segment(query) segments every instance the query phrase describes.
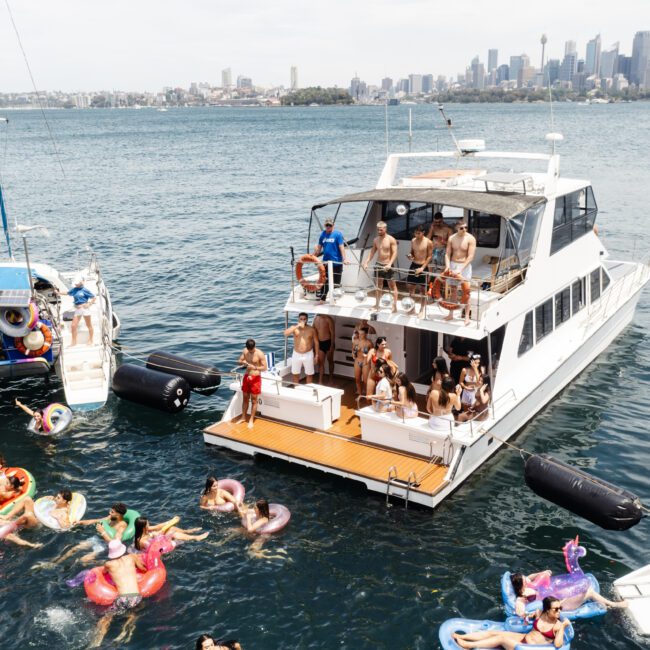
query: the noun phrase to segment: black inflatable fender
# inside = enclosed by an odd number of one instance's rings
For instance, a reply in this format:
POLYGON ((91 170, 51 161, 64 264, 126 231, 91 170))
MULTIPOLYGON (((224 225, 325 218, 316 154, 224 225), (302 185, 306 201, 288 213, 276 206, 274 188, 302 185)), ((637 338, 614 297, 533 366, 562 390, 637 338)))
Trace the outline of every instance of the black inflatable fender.
POLYGON ((191 392, 188 382, 183 378, 179 376, 167 374, 132 364, 124 364, 118 368, 114 374, 112 383, 113 391, 120 398, 171 413, 181 412, 188 404, 191 392))

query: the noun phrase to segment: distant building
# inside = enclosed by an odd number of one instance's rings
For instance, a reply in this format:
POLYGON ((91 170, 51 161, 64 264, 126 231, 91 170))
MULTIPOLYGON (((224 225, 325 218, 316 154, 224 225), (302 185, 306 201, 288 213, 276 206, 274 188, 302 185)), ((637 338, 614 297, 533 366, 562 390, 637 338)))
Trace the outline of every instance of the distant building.
POLYGON ((487 69, 488 73, 492 72, 492 71, 497 69, 498 65, 498 49, 488 49, 487 69))
POLYGON ((290 69, 290 90, 294 91, 298 89, 298 70, 296 66, 292 66, 290 69))
POLYGON ((549 59, 545 67, 545 71, 544 75, 545 83, 551 86, 559 79, 560 67, 560 59, 549 59))
POLYGON ((422 74, 409 74, 409 94, 422 94, 422 74))
POLYGON ((442 92, 448 88, 447 78, 443 75, 439 75, 436 81, 436 89, 440 92, 442 92))
POLYGON ((632 57, 630 75, 630 82, 637 85, 640 88, 650 88, 650 31, 640 31, 635 34, 633 41, 632 57))
POLYGON ((595 75, 598 77, 600 72, 599 70, 601 54, 601 38, 599 33, 594 39, 588 41, 586 49, 585 66, 584 72, 588 75, 595 75))
POLYGON ((237 89, 242 90, 252 90, 253 86, 252 79, 242 75, 237 76, 237 89))
POLYGON ((610 50, 606 50, 601 53, 600 62, 600 69, 599 74, 601 78, 613 78, 614 74, 616 74, 616 69, 618 57, 619 43, 615 43, 610 50))
POLYGON ((397 87, 397 91, 399 92, 408 93, 409 91, 409 79, 400 79, 398 82, 397 87))
POLYGON ((621 92, 629 86, 629 82, 628 81, 623 74, 618 73, 613 76, 611 89, 616 92, 621 92))
POLYGON ((496 85, 500 85, 504 81, 508 81, 510 77, 509 76, 509 72, 510 68, 507 64, 503 64, 498 66, 497 70, 496 79, 496 85))
POLYGON ((623 74, 628 81, 630 80, 631 76, 631 70, 632 56, 620 55, 619 54, 615 71, 616 74, 623 74))
POLYGON ((485 87, 485 69, 484 64, 480 63, 478 55, 471 61, 471 87, 475 89, 483 90, 485 87))
POLYGON ((571 81, 577 70, 577 55, 575 51, 566 54, 560 66, 558 79, 564 82, 571 81))
POLYGON ((530 66, 530 59, 526 54, 522 54, 518 56, 510 56, 510 63, 509 78, 517 82, 519 88, 520 72, 521 69, 530 66))
POLYGON ((382 79, 381 86, 382 91, 388 92, 392 92, 391 91, 393 87, 393 79, 388 77, 382 79))
POLYGON ((362 101, 367 97, 368 91, 367 84, 356 75, 352 79, 350 83, 349 91, 351 96, 357 101, 362 101))
POLYGON ((520 68, 518 73, 517 82, 517 88, 524 88, 528 87, 532 85, 535 79, 537 72, 536 68, 531 65, 525 65, 520 68))
POLYGON ((231 68, 227 68, 222 70, 221 74, 222 80, 222 89, 228 89, 232 88, 232 73, 231 68))
POLYGON ((577 58, 577 54, 576 45, 575 41, 570 40, 565 42, 565 56, 572 54, 576 55, 576 59, 577 58))
POLYGON ((427 74, 422 76, 422 92, 425 94, 431 94, 434 89, 434 78, 432 74, 427 74))

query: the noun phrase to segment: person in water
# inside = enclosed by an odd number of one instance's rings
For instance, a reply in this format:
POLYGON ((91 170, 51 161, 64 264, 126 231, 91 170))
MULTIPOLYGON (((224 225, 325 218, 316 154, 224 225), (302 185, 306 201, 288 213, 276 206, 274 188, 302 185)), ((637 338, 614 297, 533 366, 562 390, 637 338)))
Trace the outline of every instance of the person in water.
POLYGON ((212 509, 217 506, 227 505, 227 503, 231 503, 236 506, 238 502, 232 494, 226 490, 219 487, 217 478, 213 477, 209 477, 206 481, 205 487, 200 499, 200 507, 206 509, 212 509))
MULTIPOLYGON (((534 582, 543 575, 551 575, 551 571, 546 571, 527 575, 520 573, 513 573, 511 576, 511 582, 516 595, 515 606, 515 613, 519 616, 524 616, 526 613, 526 606, 529 602, 538 601, 537 592, 534 586, 534 582)), ((561 604, 566 611, 574 610, 581 606, 585 601, 595 601, 609 608, 626 608, 628 605, 625 600, 617 602, 606 599, 599 593, 590 587, 582 593, 561 600, 561 604)))
POLYGON ((564 645, 564 630, 571 624, 568 619, 560 620, 562 608, 560 600, 552 596, 544 598, 542 612, 536 617, 531 630, 526 633, 496 630, 489 630, 464 634, 453 633, 452 638, 462 648, 504 648, 504 650, 514 650, 519 644, 536 645, 554 645, 557 649, 564 645))
MULTIPOLYGON (((16 527, 24 527, 29 528, 39 524, 33 513, 33 502, 30 497, 26 497, 20 504, 15 504, 8 514, 4 515, 0 515, 0 527, 11 522, 15 523, 16 527), (21 512, 25 514, 14 519, 15 516, 21 512)), ((23 484, 19 478, 11 475, 8 479, 8 486, 6 490, 0 494, 0 503, 19 496, 22 492, 23 484)), ((14 531, 4 536, 5 540, 10 541, 18 545, 33 548, 40 548, 42 544, 29 542, 23 539, 14 531)))
POLYGON ((101 536, 104 541, 108 543, 113 539, 121 540, 124 533, 128 525, 124 518, 128 509, 125 504, 118 502, 113 505, 109 512, 108 517, 104 517, 96 519, 82 520, 77 523, 80 525, 90 525, 95 524, 97 533, 101 536), (113 538, 108 534, 103 525, 106 521, 115 532, 113 538))
MULTIPOLYGON (((139 605, 142 600, 137 580, 137 570, 146 571, 146 567, 139 554, 127 554, 125 545, 118 539, 112 539, 108 546, 108 555, 109 561, 104 564, 104 570, 108 572, 118 592, 118 596, 109 610, 99 621, 94 638, 90 647, 100 647, 115 614, 125 613, 139 605)), ((114 641, 128 643, 135 627, 135 617, 132 612, 127 619, 120 634, 114 641)))
MULTIPOLYGON (((28 528, 32 528, 37 527, 40 523, 35 514, 34 507, 34 502, 31 497, 26 496, 20 502, 15 504, 11 511, 4 517, 7 519, 13 518, 18 526, 28 528)), ((54 497, 55 504, 55 508, 51 510, 49 514, 57 521, 62 529, 66 529, 70 527, 69 512, 69 508, 72 497, 72 493, 68 490, 63 490, 54 497)))
POLYGON ((267 499, 261 498, 256 501, 254 507, 249 507, 242 503, 238 504, 238 511, 242 518, 242 522, 247 532, 256 532, 270 521, 269 505, 267 499))
POLYGON ((147 549, 149 545, 155 538, 163 535, 170 540, 187 541, 202 541, 209 535, 208 531, 198 535, 192 534, 201 530, 200 528, 182 529, 175 526, 167 528, 165 523, 155 525, 151 525, 147 519, 141 516, 135 520, 135 525, 134 546, 136 550, 143 551, 147 549))
POLYGON ((22 410, 34 420, 34 430, 40 432, 44 432, 43 422, 44 414, 43 409, 32 410, 16 398, 15 401, 15 405, 19 407, 22 410))
POLYGON ((206 634, 202 634, 197 639, 195 645, 195 650, 242 650, 242 648, 238 641, 234 640, 223 640, 221 639, 215 640, 212 635, 206 634))

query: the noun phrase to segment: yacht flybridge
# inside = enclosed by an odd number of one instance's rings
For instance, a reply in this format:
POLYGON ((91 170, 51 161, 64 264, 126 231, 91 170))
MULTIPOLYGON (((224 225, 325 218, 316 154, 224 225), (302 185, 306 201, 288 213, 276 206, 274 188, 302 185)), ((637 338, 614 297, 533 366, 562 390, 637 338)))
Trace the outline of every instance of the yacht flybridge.
MULTIPOLYGON (((287 324, 299 312, 330 315, 336 324, 334 384, 291 384, 289 353, 264 374, 254 429, 239 422, 242 409, 241 378, 231 384, 232 398, 220 422, 204 430, 205 442, 251 455, 263 454, 362 482, 371 490, 431 507, 438 505, 608 346, 631 321, 641 291, 650 277, 650 263, 610 259, 595 228, 597 208, 592 188, 588 180, 562 178, 555 143, 561 136, 549 134, 554 150, 548 154, 485 151, 482 141, 460 141, 456 151, 389 155, 375 189, 347 195, 313 206, 305 250, 310 254, 327 218, 348 238, 340 287, 334 287, 331 261, 328 276, 329 291, 325 303, 294 279, 284 311, 287 324), (441 211, 448 226, 463 220, 476 241, 469 296, 458 297, 458 288, 440 278, 443 304, 457 306, 469 299, 470 319, 466 326, 458 308, 452 321, 433 291, 426 301, 410 298, 406 284, 413 231, 422 224, 427 232, 436 213, 441 211), (432 429, 425 408, 433 357, 446 354, 461 341, 463 349, 478 353, 491 384, 491 398, 485 419, 448 423, 448 430, 432 429), (383 413, 355 398, 352 334, 359 320, 368 318, 377 335, 386 336, 395 364, 414 382, 418 395, 419 417, 399 417, 395 412, 383 413), (379 220, 385 222, 399 249, 395 267, 400 298, 395 305, 391 296, 378 290, 372 265, 364 269, 379 220)), ((428 267, 427 287, 433 286, 443 269, 428 267)))

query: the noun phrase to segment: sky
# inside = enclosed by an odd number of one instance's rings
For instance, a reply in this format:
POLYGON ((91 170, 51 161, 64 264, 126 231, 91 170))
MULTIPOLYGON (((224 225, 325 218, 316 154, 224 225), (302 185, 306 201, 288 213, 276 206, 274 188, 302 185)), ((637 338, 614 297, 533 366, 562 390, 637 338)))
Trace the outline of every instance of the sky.
POLYGON ((547 34, 547 57, 563 58, 565 40, 576 40, 579 57, 584 57, 586 42, 600 32, 604 50, 619 40, 621 53, 631 54, 634 32, 650 30, 650 0, 591 0, 582 3, 569 0, 522 1, 513 0, 281 0, 0 0, 0 92, 25 92, 33 88, 7 8, 9 4, 38 89, 72 92, 96 90, 158 91, 164 86, 188 87, 192 81, 221 85, 221 69, 231 68, 234 82, 239 74, 250 77, 257 86, 290 85, 290 66, 297 66, 299 86, 321 85, 347 87, 355 73, 369 84, 379 84, 386 75, 396 80, 412 73, 457 76, 477 54, 485 64, 489 47, 499 49, 499 64, 508 63, 510 55, 529 54, 532 65, 538 66, 541 57, 540 34, 547 34))

